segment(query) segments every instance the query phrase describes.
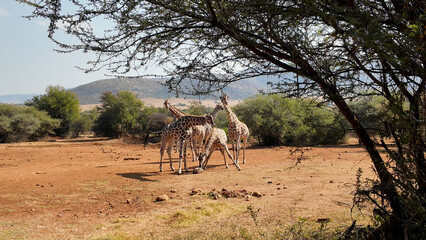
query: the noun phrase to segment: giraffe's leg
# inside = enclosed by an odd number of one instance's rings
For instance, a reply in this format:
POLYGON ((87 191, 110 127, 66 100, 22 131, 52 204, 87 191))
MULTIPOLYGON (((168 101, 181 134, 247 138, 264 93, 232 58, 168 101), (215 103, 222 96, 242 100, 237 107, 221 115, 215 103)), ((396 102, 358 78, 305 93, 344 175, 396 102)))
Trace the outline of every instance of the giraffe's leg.
POLYGON ((224 159, 224 161, 226 168, 230 168, 229 167, 226 160, 225 154, 223 148, 224 147, 220 147, 219 149, 224 159))
POLYGON ((168 149, 167 147, 167 152, 169 157, 170 165, 171 170, 174 171, 175 171, 175 170, 172 164, 172 158, 171 154, 173 146, 173 142, 169 142, 168 149))
POLYGON ((209 154, 206 158, 205 162, 204 163, 204 169, 206 169, 207 165, 208 162, 210 158, 214 151, 214 150, 215 149, 211 148, 209 154))
POLYGON ((243 164, 246 163, 246 159, 245 155, 246 147, 248 136, 245 136, 243 139, 243 164))
POLYGON ((168 142, 165 138, 164 140, 162 140, 160 151, 160 164, 159 169, 160 167, 160 172, 163 172, 162 163, 163 159, 164 149, 165 149, 167 144, 168 144, 168 142))
POLYGON ((238 160, 236 158, 236 148, 234 144, 234 139, 231 139, 232 144, 232 148, 233 152, 232 150, 233 160, 234 158, 237 162, 238 164, 238 160))
POLYGON ((236 166, 239 171, 241 171, 241 167, 240 169, 238 162, 234 161, 236 160, 234 159, 229 151, 229 150, 226 144, 223 145, 223 146, 226 152, 233 162, 235 166, 236 166))
POLYGON ((162 163, 164 151, 165 145, 163 142, 160 149, 160 163, 159 168, 160 172, 163 172, 162 163))
POLYGON ((195 153, 197 157, 198 155, 201 151, 201 148, 203 145, 202 139, 200 142, 199 140, 201 139, 196 139, 195 144, 195 153))
POLYGON ((184 141, 180 140, 179 143, 179 163, 178 174, 181 175, 182 173, 181 169, 182 161, 182 156, 183 150, 184 144, 183 146, 184 141))
POLYGON ((241 139, 240 134, 238 137, 237 135, 236 148, 236 161, 238 164, 239 155, 241 147, 241 139))
POLYGON ((193 160, 192 160, 193 162, 196 161, 196 153, 197 155, 196 148, 196 141, 194 137, 195 136, 191 136, 191 142, 190 140, 192 154, 193 160))
POLYGON ((187 163, 186 161, 187 157, 186 150, 187 152, 187 141, 185 141, 184 146, 185 146, 184 149, 184 154, 183 152, 184 158, 184 168, 186 172, 188 172, 187 163))

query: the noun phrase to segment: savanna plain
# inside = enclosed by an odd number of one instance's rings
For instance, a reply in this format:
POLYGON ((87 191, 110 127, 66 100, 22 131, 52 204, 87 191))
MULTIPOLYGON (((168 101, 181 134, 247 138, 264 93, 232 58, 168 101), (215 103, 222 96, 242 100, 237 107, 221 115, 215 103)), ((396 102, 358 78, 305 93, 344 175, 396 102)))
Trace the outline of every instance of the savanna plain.
MULTIPOLYGON (((188 155, 189 172, 178 175, 170 169, 167 155, 163 164, 164 172, 159 172, 159 145, 153 144, 145 146, 124 140, 113 140, 94 138, 78 138, 26 143, 0 144, 0 239, 282 239, 301 238, 338 230, 344 231, 355 219, 359 225, 370 224, 371 210, 352 208, 357 172, 361 167, 363 178, 374 178, 370 160, 365 150, 356 144, 349 144, 333 146, 295 148, 291 147, 249 147, 246 152, 247 164, 240 163, 242 171, 238 171, 228 158, 229 170, 225 167, 222 156, 218 150, 213 155, 206 170, 198 175, 191 172, 199 163, 191 161, 193 156, 188 155)), ((177 170, 178 164, 177 153, 173 153, 173 165, 177 170)))

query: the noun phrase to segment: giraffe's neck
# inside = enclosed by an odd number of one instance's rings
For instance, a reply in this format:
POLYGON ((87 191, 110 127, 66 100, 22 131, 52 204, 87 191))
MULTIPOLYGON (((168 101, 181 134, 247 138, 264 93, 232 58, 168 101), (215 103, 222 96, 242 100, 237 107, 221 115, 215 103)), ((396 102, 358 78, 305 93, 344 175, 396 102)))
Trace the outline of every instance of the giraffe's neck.
POLYGON ((220 104, 219 106, 218 104, 211 114, 212 118, 215 119, 216 119, 218 113, 221 108, 220 104))
POLYGON ((182 116, 186 116, 186 114, 182 112, 173 106, 169 103, 168 104, 168 110, 175 116, 173 117, 179 118, 177 119, 184 117, 182 116))
POLYGON ((206 140, 204 149, 204 153, 207 155, 210 151, 211 147, 213 146, 214 140, 212 140, 213 134, 213 130, 206 136, 206 140))
POLYGON ((237 116, 233 112, 229 106, 224 104, 224 107, 226 111, 228 118, 229 123, 232 124, 234 124, 239 121, 238 120, 237 116))
POLYGON ((212 141, 209 141, 206 145, 204 151, 204 152, 207 156, 208 154, 209 153, 211 148, 213 144, 212 145, 212 141))

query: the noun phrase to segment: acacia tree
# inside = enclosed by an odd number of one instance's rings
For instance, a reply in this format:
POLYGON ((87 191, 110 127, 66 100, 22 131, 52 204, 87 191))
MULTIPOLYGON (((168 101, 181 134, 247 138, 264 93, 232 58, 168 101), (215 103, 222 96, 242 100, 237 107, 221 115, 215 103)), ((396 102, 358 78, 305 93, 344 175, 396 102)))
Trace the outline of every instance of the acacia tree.
POLYGON ((233 110, 240 120, 247 124, 250 130, 252 136, 257 138, 260 144, 267 145, 283 145, 304 146, 324 144, 335 144, 346 135, 345 124, 340 124, 340 116, 318 102, 302 99, 285 98, 279 94, 273 94, 265 96, 260 95, 247 99, 233 108, 233 110))
POLYGON ((73 6, 65 11, 60 0, 23 1, 35 6, 33 17, 44 17, 50 19, 49 37, 58 44, 62 51, 94 51, 98 56, 86 71, 92 71, 105 66, 115 73, 124 73, 152 62, 164 66, 170 76, 167 82, 170 89, 195 94, 218 90, 232 82, 259 75, 279 75, 283 80, 275 85, 277 91, 293 95, 308 95, 331 101, 343 114, 367 150, 378 176, 378 182, 372 190, 363 192, 386 214, 386 221, 382 226, 398 238, 418 232, 425 223, 426 165, 424 156, 425 146, 421 131, 424 118, 425 80, 425 2, 418 0, 407 1, 359 0, 335 1, 293 0, 202 1, 194 0, 88 0, 83 3, 72 1, 73 6), (381 142, 390 156, 389 161, 382 158, 369 134, 348 105, 346 100, 366 93, 384 96, 395 117, 386 123, 386 127, 396 144, 396 151, 381 142), (99 29, 93 30, 90 24, 98 19, 111 22, 111 28, 102 33, 99 29), (78 45, 59 41, 62 31, 77 38, 78 45), (193 89, 180 84, 184 78, 195 79, 193 89), (408 146, 401 143, 403 138, 408 138, 408 146), (294 78, 286 77, 289 72, 296 74, 294 78), (384 200, 382 204, 374 198, 379 197, 384 200), (408 102, 409 107, 404 109, 403 102, 408 102))
POLYGON ((76 94, 60 86, 50 86, 46 88, 46 94, 35 96, 31 99, 25 102, 25 105, 29 106, 33 106, 40 110, 45 111, 49 114, 52 118, 61 120, 60 126, 54 130, 55 134, 62 137, 66 136, 69 132, 74 122, 79 118, 80 106, 78 98, 76 94))
POLYGON ((96 134, 114 138, 126 136, 130 132, 136 127, 138 117, 143 108, 144 104, 141 100, 137 98, 137 95, 132 92, 126 91, 120 91, 115 94, 111 92, 104 92, 101 97, 101 102, 102 104, 99 108, 100 115, 95 121, 93 129, 96 134))

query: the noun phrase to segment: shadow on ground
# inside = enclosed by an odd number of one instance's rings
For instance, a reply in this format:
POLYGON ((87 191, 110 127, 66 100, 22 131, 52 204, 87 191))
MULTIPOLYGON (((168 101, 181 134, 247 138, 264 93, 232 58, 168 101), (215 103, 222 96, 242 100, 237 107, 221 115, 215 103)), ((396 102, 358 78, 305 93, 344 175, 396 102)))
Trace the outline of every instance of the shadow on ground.
POLYGON ((118 175, 125 178, 136 179, 134 180, 145 181, 156 182, 159 180, 155 180, 147 178, 158 174, 156 173, 148 174, 139 172, 136 172, 132 173, 119 173, 115 175, 118 175))

